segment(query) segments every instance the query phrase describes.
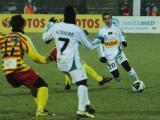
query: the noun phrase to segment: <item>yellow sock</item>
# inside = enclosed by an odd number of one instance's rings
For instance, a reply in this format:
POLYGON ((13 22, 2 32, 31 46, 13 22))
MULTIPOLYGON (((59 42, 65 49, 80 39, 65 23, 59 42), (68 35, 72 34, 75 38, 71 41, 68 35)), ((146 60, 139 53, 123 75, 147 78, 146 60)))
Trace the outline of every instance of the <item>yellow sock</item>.
POLYGON ((65 85, 69 84, 70 85, 71 85, 71 81, 70 77, 66 74, 64 76, 65 81, 65 85))
POLYGON ((85 69, 86 73, 97 81, 98 81, 98 82, 102 80, 102 77, 99 75, 98 74, 95 70, 88 65, 87 64, 83 64, 83 68, 85 69))
POLYGON ((46 87, 41 87, 38 89, 37 100, 37 111, 42 110, 44 110, 45 107, 48 99, 48 88, 46 87))

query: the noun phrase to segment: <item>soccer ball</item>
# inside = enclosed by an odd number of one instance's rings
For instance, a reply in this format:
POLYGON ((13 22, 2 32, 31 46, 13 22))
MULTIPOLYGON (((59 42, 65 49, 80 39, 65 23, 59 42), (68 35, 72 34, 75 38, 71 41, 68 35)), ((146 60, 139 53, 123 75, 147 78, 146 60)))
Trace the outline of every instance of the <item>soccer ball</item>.
POLYGON ((145 86, 143 82, 141 81, 135 81, 132 86, 132 90, 135 92, 142 92, 144 90, 145 86))

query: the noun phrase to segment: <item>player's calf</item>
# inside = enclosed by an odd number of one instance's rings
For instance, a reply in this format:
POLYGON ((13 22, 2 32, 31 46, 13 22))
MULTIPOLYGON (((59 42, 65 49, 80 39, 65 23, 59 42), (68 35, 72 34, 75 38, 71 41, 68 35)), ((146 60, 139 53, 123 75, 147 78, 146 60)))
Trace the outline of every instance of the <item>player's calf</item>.
POLYGON ((115 70, 111 72, 111 73, 116 81, 119 82, 120 82, 121 78, 120 80, 120 74, 118 70, 118 69, 115 70))

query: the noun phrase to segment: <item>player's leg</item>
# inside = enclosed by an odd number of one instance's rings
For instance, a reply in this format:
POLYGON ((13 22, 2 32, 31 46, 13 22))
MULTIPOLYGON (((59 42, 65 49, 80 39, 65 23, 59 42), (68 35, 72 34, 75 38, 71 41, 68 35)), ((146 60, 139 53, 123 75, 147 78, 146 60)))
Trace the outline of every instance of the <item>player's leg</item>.
POLYGON ((120 75, 119 71, 117 67, 117 62, 116 64, 115 60, 108 60, 107 63, 108 69, 110 73, 111 73, 115 80, 119 82, 120 80, 120 75))
POLYGON ((83 68, 85 69, 86 73, 97 81, 99 82, 100 81, 103 79, 102 76, 99 75, 95 70, 85 63, 84 65, 83 63, 83 68))
POLYGON ((35 81, 34 88, 32 88, 32 92, 31 90, 34 99, 37 104, 37 109, 36 116, 43 115, 48 115, 48 113, 45 113, 46 104, 48 100, 48 86, 46 82, 45 82, 40 76, 36 82, 35 81))
POLYGON ((65 73, 64 76, 65 84, 65 88, 63 89, 68 90, 72 89, 71 88, 71 83, 72 85, 71 80, 71 79, 69 75, 65 73))
POLYGON ((25 71, 21 78, 21 81, 23 81, 23 85, 24 85, 31 89, 31 91, 33 98, 36 103, 37 107, 36 116, 44 115, 48 115, 47 111, 46 113, 45 110, 46 105, 48 98, 48 86, 46 82, 34 71, 34 70, 30 69, 26 71, 25 71))
POLYGON ((108 76, 110 77, 103 77, 98 74, 94 69, 85 63, 84 62, 83 67, 88 75, 90 76, 97 81, 98 81, 99 85, 103 85, 113 79, 111 78, 113 77, 108 76))
POLYGON ((134 81, 139 80, 138 76, 133 68, 130 67, 132 66, 130 66, 126 57, 123 51, 121 54, 117 56, 117 62, 122 65, 123 68, 127 71, 129 75, 134 81))
POLYGON ((131 78, 135 81, 139 80, 139 78, 135 70, 132 68, 131 67, 128 62, 127 60, 121 63, 121 64, 123 67, 128 73, 131 78))
POLYGON ((45 84, 44 80, 39 77, 39 76, 34 70, 30 69, 29 70, 21 72, 17 72, 13 74, 6 76, 7 80, 10 81, 15 81, 15 83, 11 86, 19 87, 17 86, 24 85, 31 89, 31 92, 34 100, 37 106, 37 111, 40 110, 44 110, 48 97, 48 87, 46 83, 45 84))
POLYGON ((69 73, 73 81, 73 84, 74 82, 77 86, 78 90, 77 89, 78 101, 78 109, 77 114, 80 115, 88 117, 95 117, 89 113, 87 112, 89 111, 85 111, 87 105, 90 105, 90 101, 88 95, 87 80, 87 76, 85 71, 83 70, 85 69, 79 68, 81 69, 77 69, 73 70, 70 72, 69 73))

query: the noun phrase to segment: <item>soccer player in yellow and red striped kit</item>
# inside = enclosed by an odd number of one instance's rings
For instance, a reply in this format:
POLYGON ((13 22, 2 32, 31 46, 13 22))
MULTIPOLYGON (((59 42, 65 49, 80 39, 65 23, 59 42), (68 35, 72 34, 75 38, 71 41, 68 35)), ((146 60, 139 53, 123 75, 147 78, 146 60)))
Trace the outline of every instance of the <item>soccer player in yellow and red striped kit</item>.
POLYGON ((2 54, 2 65, 4 73, 5 76, 9 84, 10 84, 14 87, 18 87, 22 85, 23 85, 27 87, 31 90, 31 93, 36 104, 37 105, 36 116, 49 115, 48 111, 46 109, 46 105, 48 98, 48 87, 47 83, 43 80, 38 73, 33 70, 30 66, 26 65, 23 59, 24 54, 26 53, 33 61, 38 63, 43 64, 50 62, 49 58, 41 55, 38 52, 35 48, 30 38, 26 35, 25 35, 23 30, 25 25, 25 21, 23 17, 20 15, 16 15, 11 17, 11 24, 12 30, 10 33, 6 34, 0 34, 0 50, 2 54))

